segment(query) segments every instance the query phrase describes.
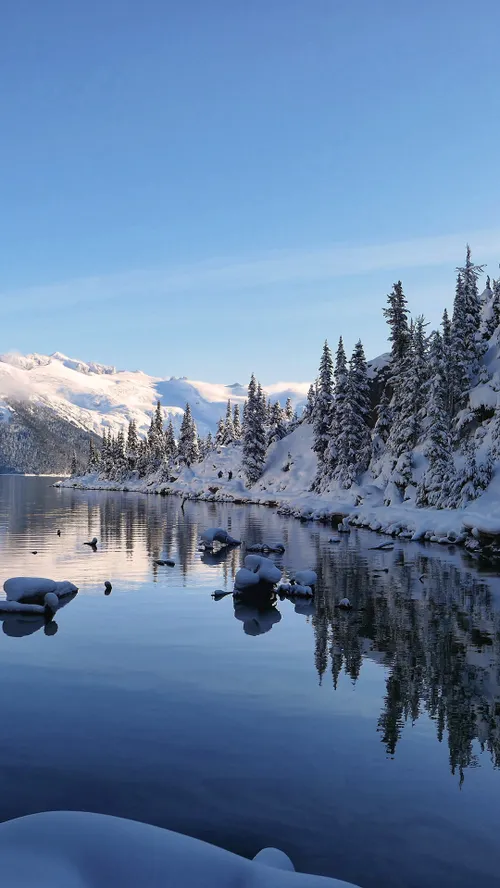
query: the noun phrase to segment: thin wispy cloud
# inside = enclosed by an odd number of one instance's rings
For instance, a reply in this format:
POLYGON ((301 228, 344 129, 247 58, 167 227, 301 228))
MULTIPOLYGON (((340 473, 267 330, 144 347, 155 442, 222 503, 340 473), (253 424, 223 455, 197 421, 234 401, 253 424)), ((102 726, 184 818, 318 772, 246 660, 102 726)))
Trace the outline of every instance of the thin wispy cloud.
POLYGON ((20 289, 0 294, 3 312, 18 312, 108 302, 140 295, 141 304, 189 293, 229 293, 234 294, 286 284, 312 284, 350 276, 388 270, 398 277, 404 269, 459 264, 463 257, 466 240, 473 244, 474 258, 481 261, 484 256, 500 256, 500 229, 488 229, 466 233, 414 239, 390 243, 356 245, 338 244, 328 248, 274 251, 252 257, 233 257, 209 260, 180 267, 160 267, 81 278, 20 289))

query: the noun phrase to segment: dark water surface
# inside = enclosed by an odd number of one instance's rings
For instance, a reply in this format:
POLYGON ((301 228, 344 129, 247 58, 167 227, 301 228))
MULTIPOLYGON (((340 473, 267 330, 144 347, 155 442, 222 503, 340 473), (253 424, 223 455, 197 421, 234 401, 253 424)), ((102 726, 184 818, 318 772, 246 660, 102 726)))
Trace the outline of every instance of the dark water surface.
POLYGON ((187 503, 182 512, 178 499, 52 489, 50 479, 0 477, 0 577, 35 575, 72 580, 81 591, 57 616, 58 632, 39 621, 4 620, 0 639, 0 820, 46 809, 82 809, 130 817, 197 836, 250 857, 267 844, 284 849, 300 869, 345 878, 367 887, 498 886, 500 869, 500 589, 497 577, 479 574, 463 554, 434 546, 397 542, 393 553, 368 551, 381 537, 355 530, 337 545, 328 542, 332 530, 280 517, 266 508, 187 503), (201 555, 196 546, 201 530, 219 524, 249 542, 281 539, 287 547, 280 564, 285 570, 313 567, 320 576, 315 606, 294 607, 288 600, 262 612, 211 599, 213 589, 229 589, 244 552, 236 549, 217 559, 201 555), (355 605, 353 613, 341 613, 334 604, 346 594, 355 605), (176 568, 156 567, 153 560, 163 555, 175 558, 176 568), (100 539, 96 554, 81 543, 95 535, 100 539), (110 596, 103 595, 106 578, 114 585, 110 596))

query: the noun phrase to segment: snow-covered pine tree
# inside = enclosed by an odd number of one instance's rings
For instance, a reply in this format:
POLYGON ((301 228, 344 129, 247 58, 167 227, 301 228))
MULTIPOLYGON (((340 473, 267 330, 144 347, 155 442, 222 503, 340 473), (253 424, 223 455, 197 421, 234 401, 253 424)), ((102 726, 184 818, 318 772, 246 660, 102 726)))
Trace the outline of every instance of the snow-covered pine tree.
POLYGON ((370 445, 371 441, 370 422, 371 404, 366 361, 362 344, 360 339, 356 344, 350 361, 346 392, 342 404, 342 409, 338 417, 338 428, 336 469, 335 474, 343 488, 349 488, 359 475, 367 469, 370 458, 370 445))
POLYGON ((275 401, 272 408, 271 417, 268 433, 268 445, 283 439, 286 435, 288 431, 285 411, 283 409, 279 401, 275 401))
POLYGON ((211 432, 209 431, 205 439, 204 446, 204 456, 206 456, 213 450, 214 446, 213 438, 211 432))
POLYGON ((127 435, 126 450, 126 458, 130 469, 134 470, 137 463, 139 442, 136 423, 133 418, 129 423, 127 435))
POLYGON ((433 506, 441 509, 448 502, 454 480, 454 467, 451 444, 450 417, 446 407, 446 401, 448 396, 447 375, 447 367, 444 353, 443 338, 438 330, 432 334, 429 356, 429 369, 430 377, 425 392, 427 402, 426 411, 427 428, 426 433, 426 443, 424 452, 428 459, 428 466, 417 488, 416 504, 420 506, 433 506))
POLYGON ((314 489, 319 490, 325 481, 329 481, 328 471, 327 456, 333 412, 333 364, 331 352, 327 342, 325 339, 319 368, 318 389, 315 403, 313 423, 314 427, 314 438, 313 449, 318 458, 316 478, 313 485, 314 489))
POLYGON ((114 442, 113 451, 113 469, 114 477, 120 479, 125 473, 127 469, 127 464, 125 452, 125 448, 126 444, 125 439, 125 434, 123 428, 120 429, 114 442))
POLYGON ((294 419, 295 414, 291 398, 287 397, 284 410, 286 422, 291 423, 294 419))
POLYGON ((73 451, 70 470, 71 477, 73 477, 77 476, 78 472, 78 465, 76 453, 77 452, 73 451))
POLYGON ((442 368, 441 372, 442 380, 443 406, 450 420, 453 413, 453 368, 452 345, 452 328, 450 319, 446 307, 443 312, 441 327, 442 327, 441 339, 442 351, 442 368))
POLYGON ((392 471, 392 480, 402 493, 413 480, 413 450, 418 442, 420 436, 426 385, 428 377, 427 342, 425 335, 425 321, 420 315, 410 329, 410 343, 397 376, 393 377, 395 383, 394 394, 390 405, 393 413, 393 421, 387 444, 387 448, 394 458, 395 464, 392 471))
POLYGON ((271 422, 272 412, 272 404, 271 399, 269 396, 266 403, 265 401, 265 421, 267 425, 271 422))
POLYGON ((150 455, 150 462, 148 471, 152 473, 156 472, 165 460, 165 438, 163 430, 163 416, 159 400, 152 418, 148 434, 148 443, 150 455))
POLYGON ((234 438, 235 443, 237 443, 241 440, 242 434, 242 430, 241 425, 239 404, 237 402, 234 406, 233 416, 234 438))
POLYGON ((257 386, 253 373, 248 388, 248 397, 245 405, 244 414, 243 437, 243 466, 248 485, 254 484, 262 473, 265 460, 266 444, 265 415, 266 411, 264 407, 261 386, 257 386))
POLYGON ((170 464, 174 462, 177 456, 177 448, 172 420, 171 418, 170 418, 164 434, 164 450, 166 462, 170 464))
POLYGON ((343 414, 347 395, 349 374, 342 336, 340 336, 336 354, 334 376, 334 399, 332 407, 332 415, 330 427, 330 435, 326 454, 325 455, 325 475, 326 479, 332 479, 337 464, 338 450, 338 441, 343 420, 343 414))
POLYGON ((386 446, 390 433, 392 422, 392 411, 390 407, 390 398, 387 383, 383 389, 377 409, 377 417, 372 435, 372 453, 374 460, 378 460, 382 457, 386 450, 386 446))
POLYGON ((192 415, 190 404, 187 402, 180 430, 178 449, 178 458, 188 466, 197 462, 199 458, 197 436, 197 430, 192 415))
POLYGON ((141 478, 145 477, 149 472, 150 458, 151 457, 147 437, 139 441, 138 455, 136 465, 136 470, 141 478))
POLYGON ((234 443, 235 437, 235 432, 233 420, 232 415, 232 411, 231 402, 232 401, 228 400, 227 404, 225 420, 224 425, 224 439, 223 443, 226 445, 230 445, 234 443))
POLYGON ((218 422, 216 435, 215 438, 215 446, 219 447, 224 445, 225 437, 225 423, 223 418, 220 418, 218 422))
POLYGON ((89 473, 93 473, 97 471, 99 467, 100 460, 98 451, 91 436, 89 439, 89 451, 86 471, 89 473))
POLYGON ((479 334, 481 321, 481 305, 478 292, 478 280, 485 266, 477 266, 472 263, 469 244, 467 245, 466 262, 464 266, 457 269, 457 280, 451 329, 452 410, 454 415, 465 407, 469 390, 474 379, 478 373, 481 359, 484 353, 484 345, 479 334))
POLYGON ((497 329, 500 324, 500 278, 492 281, 492 285, 493 297, 492 308, 492 312, 494 325, 494 329, 497 329))
POLYGON ((456 475, 449 500, 447 504, 452 507, 462 508, 475 499, 485 490, 491 480, 493 468, 490 454, 482 464, 477 464, 475 444, 472 438, 466 438, 462 445, 462 452, 464 456, 464 461, 462 469, 456 475))
POLYGON ((387 307, 383 309, 383 313, 390 328, 389 340, 392 344, 391 350, 392 370, 397 372, 402 365, 408 349, 410 345, 410 332, 408 320, 409 312, 407 305, 407 301, 402 288, 402 282, 400 281, 394 284, 391 292, 387 297, 387 307))

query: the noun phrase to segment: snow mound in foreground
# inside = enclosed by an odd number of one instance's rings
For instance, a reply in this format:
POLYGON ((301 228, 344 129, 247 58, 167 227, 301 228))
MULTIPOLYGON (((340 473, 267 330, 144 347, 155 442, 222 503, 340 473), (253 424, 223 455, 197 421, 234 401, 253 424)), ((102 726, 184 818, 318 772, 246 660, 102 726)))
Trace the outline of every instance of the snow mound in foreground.
POLYGON ((276 849, 264 849, 251 861, 204 842, 153 826, 105 815, 76 812, 48 812, 27 816, 0 824, 0 856, 2 871, 2 884, 9 888, 106 888, 112 885, 122 888, 198 888, 202 885, 208 888, 298 888, 354 888, 348 883, 329 878, 296 873, 288 857, 276 849))

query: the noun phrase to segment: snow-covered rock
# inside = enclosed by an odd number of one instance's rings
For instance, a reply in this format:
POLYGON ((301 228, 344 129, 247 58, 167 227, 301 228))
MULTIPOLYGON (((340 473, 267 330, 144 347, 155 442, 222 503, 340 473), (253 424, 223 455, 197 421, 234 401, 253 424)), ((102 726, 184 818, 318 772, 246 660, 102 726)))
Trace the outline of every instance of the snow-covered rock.
POLYGON ((60 811, 35 814, 0 824, 0 855, 2 883, 6 888, 128 888, 235 888, 351 888, 348 883, 325 877, 296 873, 290 860, 277 849, 266 848, 251 861, 199 840, 146 824, 99 814, 60 811))
POLYGON ((240 545, 240 541, 233 538, 225 529, 215 527, 213 528, 209 528, 203 531, 201 535, 201 539, 203 544, 209 547, 213 546, 214 542, 218 542, 224 545, 240 545))
POLYGON ((311 570, 302 570, 295 573, 295 581, 299 584, 307 586, 312 586, 316 585, 317 581, 317 575, 315 571, 311 570))
POLYGON ((48 592, 53 594, 58 598, 76 593, 78 589, 74 584, 68 581, 55 581, 47 578, 31 577, 17 577, 6 580, 3 587, 9 602, 20 602, 26 599, 35 598, 44 599, 48 592))
POLYGON ((244 567, 258 576, 259 581, 273 584, 278 583, 282 575, 278 567, 274 564, 272 560, 264 556, 253 554, 245 556, 244 563, 244 567))

